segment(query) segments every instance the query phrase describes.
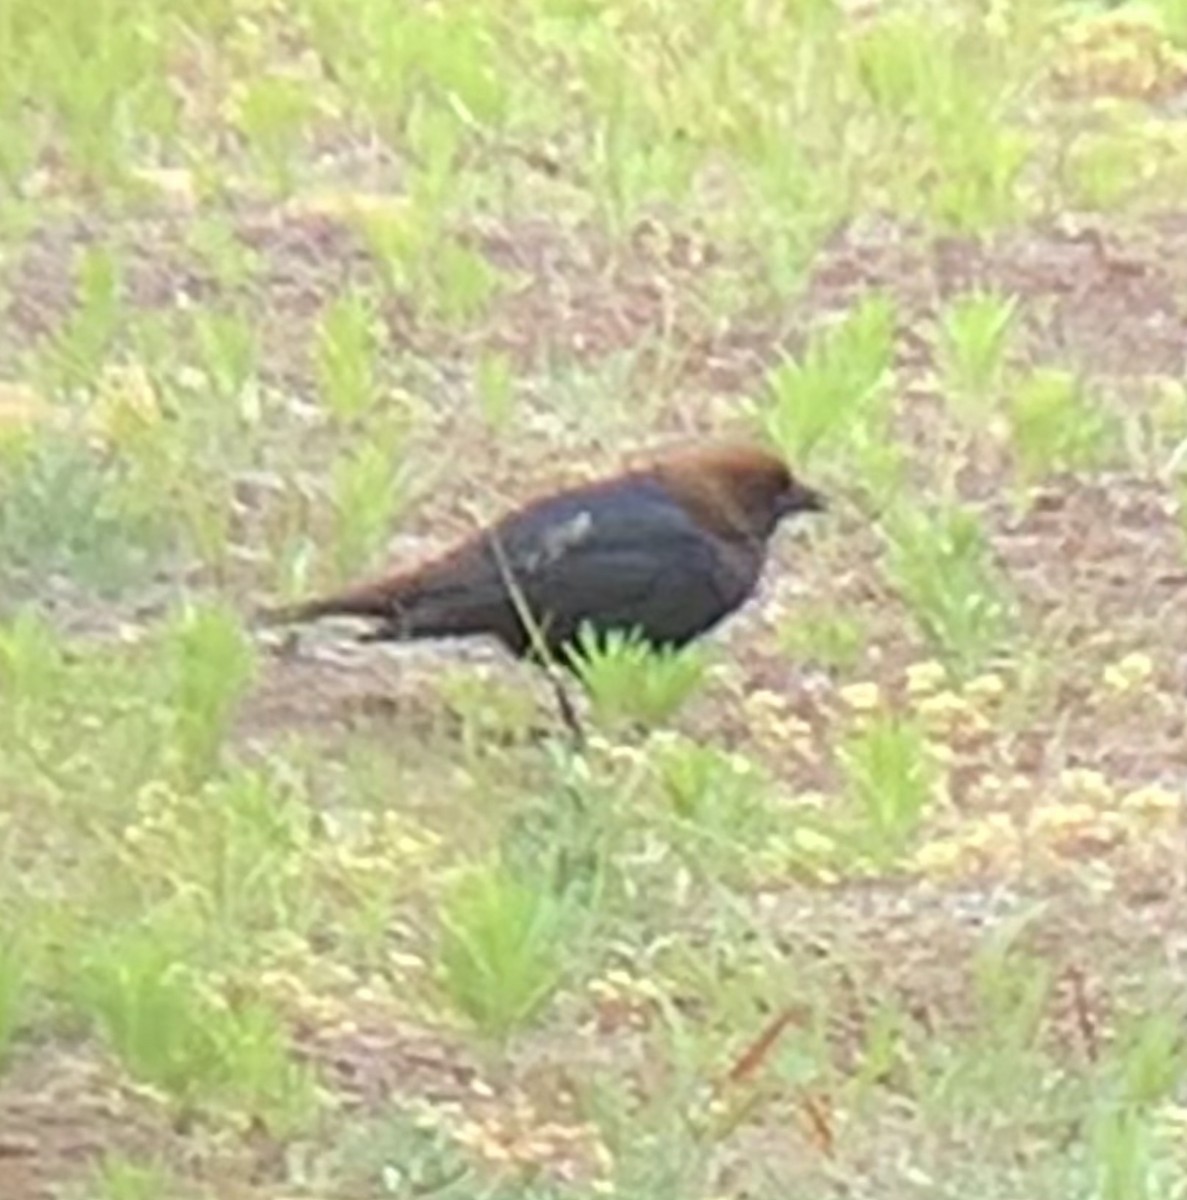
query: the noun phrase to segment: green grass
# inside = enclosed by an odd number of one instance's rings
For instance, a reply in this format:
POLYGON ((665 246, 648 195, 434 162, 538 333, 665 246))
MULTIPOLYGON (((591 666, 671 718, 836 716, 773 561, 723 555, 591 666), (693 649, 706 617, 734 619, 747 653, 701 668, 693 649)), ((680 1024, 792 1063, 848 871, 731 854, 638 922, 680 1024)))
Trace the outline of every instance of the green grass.
POLYGON ((587 628, 579 635, 574 648, 575 672, 588 694, 596 719, 605 724, 657 726, 669 721, 703 683, 706 670, 704 654, 696 647, 679 650, 653 650, 632 634, 612 634, 602 640, 587 628))
POLYGON ((1187 142, 1172 116, 1185 6, 1004 3, 516 0, 490 3, 11 0, 0 17, 0 792, 0 1128, 38 1145, 39 1192, 17 1171, 13 1197, 493 1200, 806 1198, 1171 1200, 1182 1195, 1182 964, 1168 951, 1181 910, 1183 555, 1182 208, 1187 142), (327 629, 287 648, 249 619, 257 605, 433 553, 542 486, 615 468, 645 444, 759 431, 835 501, 806 537, 780 532, 755 603, 700 647, 654 655, 627 638, 589 647, 576 675, 586 744, 575 749, 538 671, 444 647, 350 650, 327 629))

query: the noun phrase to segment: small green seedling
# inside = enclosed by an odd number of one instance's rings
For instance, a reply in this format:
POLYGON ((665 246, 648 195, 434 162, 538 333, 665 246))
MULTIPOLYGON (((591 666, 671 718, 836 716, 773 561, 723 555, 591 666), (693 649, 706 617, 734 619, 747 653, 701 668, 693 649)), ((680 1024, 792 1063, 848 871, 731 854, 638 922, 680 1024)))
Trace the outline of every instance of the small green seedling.
POLYGON ((113 248, 100 245, 81 251, 79 256, 74 308, 58 332, 49 343, 45 356, 44 381, 50 390, 76 388, 90 383, 97 378, 125 317, 125 295, 122 263, 113 248))
POLYGON ((984 424, 992 414, 1002 384, 1011 334, 1017 311, 1017 297, 976 290, 957 297, 941 312, 939 319, 940 338, 939 357, 948 398, 960 418, 973 428, 984 424))
POLYGON ((667 722, 704 682, 708 659, 701 649, 694 647, 656 649, 636 633, 613 631, 601 638, 587 626, 581 631, 572 655, 576 672, 588 693, 596 715, 611 726, 636 724, 650 728, 667 722))
POLYGON ((925 637, 940 656, 961 672, 974 672, 1005 644, 1014 626, 1015 600, 994 560, 981 522, 973 512, 950 505, 930 512, 913 508, 901 508, 885 522, 889 542, 887 568, 891 580, 899 590, 925 637))
POLYGON ((503 865, 495 863, 470 870, 455 883, 444 903, 438 961, 445 990, 452 1003, 484 1033, 501 1039, 529 1022, 547 1002, 560 982, 563 965, 563 908, 551 891, 536 888, 516 878, 503 865))
POLYGON ((362 569, 384 545, 396 516, 406 500, 406 475, 393 462, 393 456, 370 439, 338 459, 332 470, 332 501, 335 514, 334 567, 340 578, 350 577, 362 569))
POLYGON ((175 1179, 164 1165, 151 1161, 139 1161, 112 1150, 106 1154, 93 1170, 86 1195, 89 1200, 156 1200, 165 1195, 184 1195, 175 1179))
POLYGON ((853 437, 855 426, 884 418, 894 350, 895 310, 890 300, 881 296, 868 297, 837 326, 813 336, 800 359, 788 358, 768 375, 766 386, 769 400, 762 410, 763 422, 773 438, 793 462, 803 463, 812 453, 853 437))
POLYGON ((8 444, 0 458, 0 576, 27 577, 33 580, 57 573, 101 594, 115 594, 142 583, 170 546, 159 496, 141 485, 129 463, 106 459, 74 437, 53 432, 8 444))
POLYGON ((484 352, 477 362, 475 377, 475 387, 480 411, 485 424, 496 433, 504 433, 510 430, 515 411, 515 385, 512 361, 508 354, 497 352, 484 352))
POLYGON ((0 930, 0 1068, 7 1060, 12 1046, 26 1019, 31 999, 29 947, 23 932, 5 924, 0 930))
POLYGON ((245 313, 202 309, 194 314, 193 325, 194 335, 200 357, 199 364, 220 399, 227 402, 237 402, 258 368, 260 350, 256 327, 245 313))
POLYGON ((1021 472, 1026 479, 1034 479, 1055 471, 1085 469, 1102 465, 1119 440, 1118 424, 1089 394, 1083 381, 1073 372, 1057 368, 1040 368, 1016 385, 1007 407, 1012 441, 1021 472))
POLYGON ((781 649, 797 662, 809 663, 829 670, 843 670, 851 668, 858 662, 866 646, 867 631, 859 614, 840 611, 821 605, 798 612, 779 628, 779 640, 781 649))
POLYGON ((274 189, 282 194, 292 190, 296 174, 293 163, 308 124, 313 116, 316 102, 309 81, 285 78, 274 74, 263 74, 246 85, 239 100, 235 123, 274 189))
POLYGON ((335 419, 343 424, 356 420, 371 410, 377 398, 376 379, 378 346, 377 315, 373 301, 366 295, 357 291, 347 291, 335 298, 324 311, 316 337, 315 366, 322 398, 335 419))
POLYGON ((846 795, 859 819, 865 851, 877 862, 890 862, 903 851, 918 828, 933 794, 937 774, 923 733, 911 720, 892 714, 877 714, 849 735, 838 753, 846 795))
POLYGON ((256 1004, 231 1005, 208 989, 165 942, 158 942, 153 933, 143 930, 120 936, 102 952, 97 951, 85 961, 77 999, 133 1077, 163 1090, 184 1110, 216 1104, 239 1109, 275 1132, 293 1132, 306 1123, 317 1107, 311 1071, 289 1057, 282 1027, 273 1012, 256 1004))
POLYGON ((205 777, 216 767, 220 750, 236 706, 255 674, 255 651, 235 614, 225 608, 209 606, 186 608, 173 623, 167 634, 172 681, 173 740, 184 778, 195 781, 205 777))

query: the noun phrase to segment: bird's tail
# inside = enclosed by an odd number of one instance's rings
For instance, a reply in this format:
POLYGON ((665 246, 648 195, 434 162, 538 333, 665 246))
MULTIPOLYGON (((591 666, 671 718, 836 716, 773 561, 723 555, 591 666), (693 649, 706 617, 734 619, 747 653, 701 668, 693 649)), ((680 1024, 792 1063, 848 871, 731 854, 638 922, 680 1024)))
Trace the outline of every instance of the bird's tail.
POLYGON ((400 606, 390 578, 359 584, 339 592, 286 605, 260 609, 256 615, 257 624, 267 626, 308 623, 325 617, 343 616, 383 620, 390 619, 400 606))
POLYGON ((305 623, 328 617, 353 617, 371 620, 373 627, 362 641, 465 636, 482 633, 507 634, 515 628, 501 577, 490 568, 485 556, 469 553, 436 559, 412 570, 394 573, 350 586, 339 592, 262 611, 256 619, 263 626, 305 623))

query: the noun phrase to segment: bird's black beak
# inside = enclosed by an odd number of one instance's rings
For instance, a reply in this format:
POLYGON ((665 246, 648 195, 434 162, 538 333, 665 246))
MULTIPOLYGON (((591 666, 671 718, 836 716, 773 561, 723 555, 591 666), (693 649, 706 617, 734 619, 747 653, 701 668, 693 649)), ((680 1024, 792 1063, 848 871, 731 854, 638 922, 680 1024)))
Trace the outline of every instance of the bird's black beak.
POLYGON ((799 482, 794 482, 783 491, 778 502, 779 517, 788 516, 803 512, 825 512, 829 506, 826 498, 819 492, 799 482))

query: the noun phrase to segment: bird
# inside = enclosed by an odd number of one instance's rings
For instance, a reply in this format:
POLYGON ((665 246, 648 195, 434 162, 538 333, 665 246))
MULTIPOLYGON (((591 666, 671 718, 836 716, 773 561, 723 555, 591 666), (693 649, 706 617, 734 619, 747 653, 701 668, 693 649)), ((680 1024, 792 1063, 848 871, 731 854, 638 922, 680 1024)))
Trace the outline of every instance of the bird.
POLYGON ((798 480, 778 453, 752 443, 715 443, 667 452, 619 474, 536 498, 500 518, 443 554, 420 565, 394 571, 331 594, 262 612, 266 624, 306 623, 329 617, 363 618, 372 624, 358 639, 365 642, 492 635, 516 657, 577 670, 590 635, 600 645, 613 633, 637 636, 656 650, 677 650, 707 632, 751 597, 762 573, 770 539, 783 518, 826 509, 824 495, 798 480))

